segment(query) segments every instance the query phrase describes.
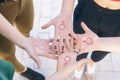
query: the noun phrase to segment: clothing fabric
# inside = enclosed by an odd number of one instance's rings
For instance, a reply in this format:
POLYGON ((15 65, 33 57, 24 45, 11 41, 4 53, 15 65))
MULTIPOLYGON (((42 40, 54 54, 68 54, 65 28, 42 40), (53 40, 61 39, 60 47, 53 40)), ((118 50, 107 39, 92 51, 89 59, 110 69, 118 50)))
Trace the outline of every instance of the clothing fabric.
MULTIPOLYGON (((120 21, 119 23, 120 19, 120 9, 118 10, 112 10, 105 8, 104 8, 100 6, 92 0, 79 0, 77 5, 74 11, 74 16, 73 21, 74 31, 77 35, 78 34, 84 33, 83 29, 82 29, 80 24, 82 21, 86 23, 88 27, 100 37, 111 37, 120 36, 120 21)), ((98 51, 94 51, 92 54, 91 59, 92 57, 92 60, 96 62, 99 61, 105 57, 109 52, 98 51)), ((77 60, 81 59, 83 55, 84 58, 87 54, 82 54, 80 57, 80 54, 77 58, 77 60)))
POLYGON ((5 0, 0 0, 0 3, 3 3, 4 1, 5 0))
POLYGON ((0 59, 0 80, 13 80, 14 70, 14 65, 6 61, 0 59))
MULTIPOLYGON (((33 4, 32 0, 6 0, 3 5, 3 3, 0 3, 0 14, 2 14, 8 21, 9 22, 14 26, 17 27, 18 30, 24 35, 28 37, 31 30, 33 26, 33 19, 34 21, 33 17, 34 19, 33 15, 34 17, 33 8, 33 4)), ((24 66, 18 62, 18 61, 15 56, 15 44, 10 41, 1 35, 0 36, 0 59, 4 59, 9 61, 10 62, 14 64, 15 68, 16 71, 19 72, 23 71, 24 70, 24 66)))

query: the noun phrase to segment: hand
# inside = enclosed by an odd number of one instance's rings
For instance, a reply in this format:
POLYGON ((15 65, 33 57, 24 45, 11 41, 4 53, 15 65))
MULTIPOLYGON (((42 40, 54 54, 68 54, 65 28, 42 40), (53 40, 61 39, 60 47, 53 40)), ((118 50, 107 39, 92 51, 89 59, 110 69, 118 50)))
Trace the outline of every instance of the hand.
POLYGON ((99 37, 92 31, 90 30, 84 22, 82 22, 81 25, 82 27, 85 32, 84 34, 80 34, 79 36, 81 43, 80 53, 91 52, 89 51, 94 51, 98 46, 99 37))
POLYGON ((86 59, 83 59, 77 62, 76 60, 77 54, 73 52, 66 52, 68 53, 63 53, 63 54, 59 56, 58 61, 58 66, 57 64, 58 68, 57 67, 58 71, 62 71, 66 73, 68 75, 77 68, 79 67, 88 61, 90 60, 86 59), (66 61, 67 61, 67 62, 66 63, 66 61))
POLYGON ((42 56, 54 59, 56 59, 56 56, 52 54, 56 53, 55 52, 51 50, 51 46, 50 43, 54 40, 48 39, 49 40, 43 39, 31 38, 27 38, 27 39, 26 43, 27 41, 25 49, 28 53, 31 58, 37 63, 39 69, 40 67, 40 61, 39 56, 42 56))
POLYGON ((60 55, 64 50, 63 51, 64 47, 67 47, 67 48, 70 52, 71 48, 70 45, 71 41, 70 43, 71 39, 70 41, 71 38, 75 38, 75 35, 72 28, 72 21, 70 16, 69 18, 61 15, 60 15, 58 16, 57 17, 53 19, 42 27, 44 29, 48 28, 49 26, 54 25, 55 27, 55 34, 53 42, 53 48, 54 48, 56 43, 58 43, 59 47, 58 45, 59 53, 60 55), (64 46, 64 40, 66 45, 67 46, 64 46))

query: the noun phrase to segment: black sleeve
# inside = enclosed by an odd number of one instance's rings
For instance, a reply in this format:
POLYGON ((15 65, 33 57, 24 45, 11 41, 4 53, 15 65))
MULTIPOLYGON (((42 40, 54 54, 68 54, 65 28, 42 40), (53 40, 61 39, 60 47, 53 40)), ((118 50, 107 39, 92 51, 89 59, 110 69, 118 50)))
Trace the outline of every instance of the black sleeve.
POLYGON ((76 34, 79 33, 79 32, 76 27, 77 26, 78 27, 80 25, 79 22, 80 17, 87 3, 86 2, 88 1, 84 0, 78 0, 78 2, 74 10, 73 19, 73 23, 74 31, 76 34))
POLYGON ((74 10, 74 15, 75 19, 80 18, 78 17, 83 10, 86 4, 86 0, 78 0, 78 2, 74 10))

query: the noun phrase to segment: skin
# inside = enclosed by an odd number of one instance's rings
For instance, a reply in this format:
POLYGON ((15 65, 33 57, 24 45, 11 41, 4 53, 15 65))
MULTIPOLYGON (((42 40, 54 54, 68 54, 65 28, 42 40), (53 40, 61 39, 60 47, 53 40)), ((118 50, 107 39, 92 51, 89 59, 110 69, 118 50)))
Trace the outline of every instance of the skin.
MULTIPOLYGON (((69 33, 72 34, 73 34, 72 29, 72 22, 71 17, 72 19, 73 9, 75 0, 68 0, 70 1, 66 0, 63 0, 62 8, 60 14, 53 19, 42 27, 42 28, 46 29, 47 28, 51 25, 54 25, 55 27, 56 32, 55 33, 55 37, 53 42, 53 46, 57 41, 59 33, 60 35, 59 48, 60 54, 62 51, 62 47, 64 44, 64 36, 65 38, 65 47, 67 47, 67 49, 70 49, 69 44, 70 46, 70 43, 68 39, 67 38, 69 33), (67 26, 67 29, 66 29, 60 33, 58 29, 57 31, 57 27, 64 21, 66 26, 67 26), (63 36, 62 34, 63 32, 64 34, 63 36)), ((116 10, 120 9, 120 2, 111 0, 94 0, 95 3, 104 8, 107 8, 112 10, 116 10)), ((78 38, 75 36, 77 35, 73 36, 72 36, 74 39, 72 40, 72 38, 70 38, 70 42, 71 41, 74 41, 73 43, 74 44, 75 43, 76 45, 75 46, 73 45, 73 48, 74 50, 79 52, 81 50, 81 46, 79 45, 83 45, 78 43, 80 43, 78 38), (75 41, 73 40, 75 39, 75 41)), ((91 68, 94 63, 91 59, 90 64, 91 66, 91 68)))
POLYGON ((80 40, 82 45, 81 44, 81 49, 80 53, 88 52, 96 50, 105 51, 116 52, 120 52, 120 48, 119 50, 120 46, 120 37, 99 37, 92 31, 88 28, 86 24, 82 22, 81 25, 83 29, 85 32, 86 33, 82 34, 78 35, 78 36, 80 40), (90 44, 85 43, 87 42, 87 41, 89 38, 92 39, 92 43, 90 44), (84 42, 85 40, 86 42, 84 42))
POLYGON ((77 54, 73 52, 65 52, 67 53, 63 53, 63 54, 59 56, 57 66, 58 64, 57 69, 57 71, 46 80, 57 80, 55 79, 60 80, 67 80, 67 79, 71 72, 72 72, 77 68, 89 61, 88 59, 83 59, 77 62, 76 63, 76 58, 77 54), (71 59, 67 64, 63 64, 65 63, 64 60, 64 59, 66 56, 70 56, 71 58, 71 59))
POLYGON ((75 38, 76 35, 74 33, 72 27, 72 20, 71 18, 73 10, 74 3, 73 5, 74 1, 74 0, 69 1, 65 0, 63 2, 63 6, 61 12, 61 14, 57 16, 53 19, 41 27, 44 29, 45 29, 51 26, 52 25, 56 26, 55 27, 55 34, 53 42, 53 47, 57 42, 58 39, 59 41, 58 45, 59 44, 58 48, 59 50, 59 54, 63 53, 62 52, 62 47, 67 47, 68 50, 71 51, 71 48, 69 47, 71 42, 72 42, 72 38, 75 38), (59 26, 62 24, 64 23, 65 27, 65 29, 63 30, 59 29, 59 26), (65 46, 64 44, 64 40, 66 44, 65 46), (67 9, 68 6, 70 9, 67 9), (68 3, 68 5, 65 4, 68 3), (70 14, 65 14, 68 13, 70 14))
MULTIPOLYGON (((40 66, 40 61, 38 57, 41 56, 43 56, 54 59, 57 57, 53 55, 54 51, 51 50, 51 45, 48 44, 50 43, 54 40, 48 39, 48 40, 33 38, 27 38, 22 35, 18 30, 17 32, 17 29, 12 26, 0 13, 0 34, 4 36, 10 40, 14 43, 18 45, 20 47, 27 51, 30 57, 34 60, 35 60, 38 65, 39 68, 40 66), (12 36, 13 35, 15 36, 12 36)), ((47 79, 48 80, 56 80, 54 79, 58 78, 58 80, 66 80, 70 73, 75 69, 83 64, 89 60, 85 59, 84 59, 78 62, 76 62, 76 58, 77 54, 72 52, 68 52, 70 53, 65 53, 59 56, 58 61, 58 69, 52 76, 47 79), (64 66, 64 61, 61 62, 61 60, 64 60, 66 56, 70 56, 71 60, 65 65, 64 66)))
POLYGON ((51 43, 53 40, 50 39, 48 40, 33 38, 29 38, 25 37, 14 27, 0 14, 0 34, 2 35, 13 42, 14 43, 23 49, 27 51, 28 55, 37 63, 39 69, 40 67, 40 61, 39 56, 42 56, 54 59, 57 57, 54 55, 49 53, 56 53, 50 49, 51 47, 52 46, 48 44, 51 43), (38 45, 41 43, 45 45, 45 49, 41 51, 37 49, 40 47, 38 45))
MULTIPOLYGON (((56 45, 58 38, 59 40, 59 44, 58 42, 59 46, 58 45, 59 52, 57 53, 61 54, 63 51, 63 47, 67 47, 67 48, 70 52, 71 48, 69 47, 71 42, 69 42, 73 40, 71 40, 72 38, 76 39, 76 40, 78 43, 77 39, 78 40, 76 36, 73 32, 72 27, 73 27, 72 24, 72 18, 71 20, 72 16, 74 7, 74 4, 75 0, 69 0, 71 1, 65 0, 63 0, 62 8, 60 14, 44 25, 43 24, 42 28, 45 29, 51 26, 52 25, 56 26, 55 27, 55 34, 53 42, 53 46, 55 46, 55 43, 56 45), (62 31, 58 28, 64 21, 64 24, 66 28, 63 30, 62 31), (66 44, 65 46, 64 44, 64 39, 66 44), (69 37, 71 37, 70 39, 69 41, 69 37), (69 36, 70 35, 72 36, 69 36)), ((114 0, 94 0, 95 3, 104 8, 109 8, 107 9, 115 10, 120 9, 120 4, 119 6, 120 2, 117 0, 118 1, 114 0)), ((77 42, 76 45, 78 47, 75 47, 76 49, 74 50, 79 51, 78 46, 80 45, 77 45, 77 42)), ((74 47, 74 44, 73 46, 74 47)))

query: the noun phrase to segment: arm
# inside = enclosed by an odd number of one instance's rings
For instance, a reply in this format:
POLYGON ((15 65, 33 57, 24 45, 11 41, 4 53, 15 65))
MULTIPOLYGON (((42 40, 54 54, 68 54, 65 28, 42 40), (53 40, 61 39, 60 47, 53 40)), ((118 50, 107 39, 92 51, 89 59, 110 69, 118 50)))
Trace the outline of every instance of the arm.
POLYGON ((84 34, 80 34, 79 37, 79 38, 81 42, 81 46, 80 53, 82 53, 92 51, 98 50, 101 51, 105 51, 116 52, 120 52, 120 37, 99 37, 93 32, 82 22, 81 25, 85 32, 84 34))
POLYGON ((61 11, 61 15, 66 15, 66 16, 71 18, 73 12, 74 4, 75 0, 63 0, 62 8, 61 11))
POLYGON ((75 69, 84 64, 89 61, 87 59, 84 59, 80 60, 81 61, 74 63, 76 64, 71 63, 73 64, 69 65, 68 64, 69 68, 64 66, 63 69, 64 67, 66 68, 61 71, 57 71, 48 78, 47 80, 57 80, 55 79, 60 80, 67 80, 67 79, 69 76, 75 69), (67 72, 66 73, 66 71, 67 71, 67 72))
POLYGON ((106 51, 115 52, 120 52, 120 37, 109 37, 105 38, 107 37, 103 38, 101 36, 101 39, 100 37, 98 41, 99 45, 98 50, 106 51))
POLYGON ((56 72, 50 76, 47 80, 57 80, 55 79, 60 80, 66 80, 68 75, 63 71, 58 71, 56 72))
MULTIPOLYGON (((83 59, 79 61, 76 61, 77 54, 73 52, 66 52, 68 53, 63 53, 63 54, 59 56, 57 66, 57 71, 46 80, 67 80, 68 76, 77 68, 81 66, 85 63, 88 62, 88 59, 83 59), (68 57, 70 57, 69 61, 66 62, 66 59, 65 61, 66 57, 70 56, 68 57)), ((68 61, 68 58, 67 59, 68 61)))
POLYGON ((48 39, 50 40, 39 39, 31 38, 27 38, 25 37, 14 27, 0 14, 0 34, 2 35, 13 42, 14 43, 18 45, 20 47, 27 51, 27 52, 32 59, 37 63, 38 67, 40 67, 40 61, 39 56, 49 57, 50 58, 55 59, 56 57, 57 56, 51 54, 49 53, 53 53, 55 52, 50 49, 51 46, 48 44, 52 42, 52 40, 48 39))
POLYGON ((70 40, 71 38, 75 38, 75 35, 72 28, 73 27, 72 24, 72 19, 71 19, 73 11, 74 3, 75 0, 63 0, 63 5, 62 6, 61 13, 46 24, 41 27, 44 29, 45 29, 51 26, 52 25, 54 25, 55 29, 55 34, 53 42, 52 49, 54 48, 56 43, 58 43, 59 44, 58 49, 59 49, 58 54, 62 54, 60 53, 64 52, 63 47, 67 47, 68 50, 71 51, 70 44, 71 43, 70 40), (64 40, 66 44, 65 46, 64 44, 64 40), (58 41, 60 42, 57 42, 58 41))
POLYGON ((18 45, 23 48, 25 47, 25 43, 27 42, 26 40, 26 36, 25 38, 22 34, 21 35, 19 31, 17 31, 17 29, 10 24, 2 15, 1 13, 0 16, 0 34, 4 36, 10 40, 14 43, 18 45))

